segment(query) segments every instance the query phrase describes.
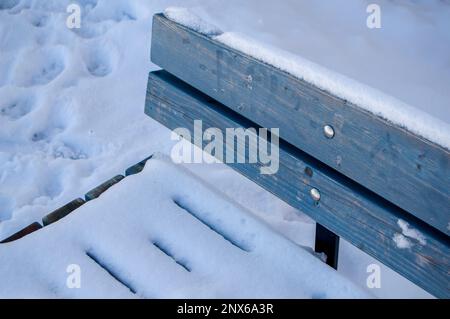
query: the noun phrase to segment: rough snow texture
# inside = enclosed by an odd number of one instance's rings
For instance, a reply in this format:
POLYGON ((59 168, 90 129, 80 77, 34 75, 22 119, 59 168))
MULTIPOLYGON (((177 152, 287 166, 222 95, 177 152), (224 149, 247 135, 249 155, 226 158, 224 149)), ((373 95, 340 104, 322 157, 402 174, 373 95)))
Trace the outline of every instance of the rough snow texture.
POLYGON ((225 33, 214 38, 218 41, 255 58, 278 68, 338 97, 348 101, 370 112, 440 145, 450 150, 450 125, 437 118, 432 117, 428 114, 378 90, 370 87, 303 58, 282 50, 259 43, 245 36, 235 33, 225 33))
POLYGON ((100 198, 86 204, 66 218, 15 243, 0 246, 0 297, 105 297, 194 298, 210 297, 219 298, 348 298, 369 297, 365 293, 310 253, 275 232, 244 209, 228 200, 189 173, 161 156, 149 161, 143 173, 129 177, 105 193, 100 198), (68 274, 65 269, 72 264, 79 265, 81 272, 81 289, 69 289, 66 285, 68 274), (118 281, 99 265, 107 269, 118 281))
POLYGON ((212 24, 207 22, 185 8, 177 7, 169 7, 164 10, 164 15, 169 19, 175 21, 178 23, 204 35, 213 36, 219 35, 223 32, 221 30, 212 24))
POLYGON ((417 241, 422 245, 426 245, 426 240, 424 235, 419 231, 415 229, 410 227, 409 223, 403 220, 399 219, 397 223, 401 229, 403 235, 408 237, 417 241))
MULTIPOLYGON (((127 167, 157 151, 169 154, 174 141, 170 141, 170 131, 143 114, 148 72, 157 68, 149 62, 152 19, 153 14, 162 12, 169 6, 185 6, 208 22, 226 30, 242 32, 262 42, 282 48, 380 89, 413 104, 428 105, 430 113, 450 123, 448 108, 450 99, 448 63, 450 40, 435 41, 450 38, 449 28, 442 28, 450 22, 446 8, 431 0, 417 1, 408 5, 397 2, 382 3, 384 27, 374 32, 365 27, 367 1, 307 1, 209 0, 22 0, 0 1, 0 239, 5 238, 57 208, 78 197, 116 174, 122 174, 127 167), (74 2, 79 3, 82 9, 82 28, 70 30, 66 27, 67 5, 74 2), (395 21, 395 28, 388 27, 390 21, 395 21)), ((273 228, 298 244, 313 247, 315 226, 312 220, 224 165, 187 165, 189 169, 206 181, 221 188, 231 198, 265 221, 273 228)), ((383 286, 379 289, 366 288, 367 266, 377 261, 342 240, 338 271, 370 293, 383 297, 430 297, 425 292, 382 265, 383 286)), ((23 264, 10 261, 2 269, 22 271, 32 277, 42 271, 49 273, 53 270, 33 268, 34 258, 23 264)), ((35 286, 42 290, 34 290, 36 298, 50 294, 37 279, 29 282, 22 281, 24 289, 35 286)), ((33 240, 24 240, 15 256, 35 245, 33 240)), ((100 295, 98 286, 92 294, 100 295)), ((66 277, 64 271, 57 276, 66 277)))
POLYGON ((401 234, 399 233, 394 234, 393 239, 397 247, 401 249, 409 249, 417 243, 421 245, 426 245, 426 240, 422 233, 416 229, 410 227, 409 223, 401 219, 398 219, 397 223, 401 230, 401 234))
MULTIPOLYGON (((248 36, 233 32, 225 32, 214 37, 217 41, 282 70, 319 88, 354 104, 368 111, 450 150, 450 124, 425 112, 429 106, 424 105, 419 108, 409 105, 376 89, 319 65, 302 57, 257 41, 248 36)), ((203 30, 202 26, 207 23, 202 21, 195 15, 190 15, 188 9, 170 9, 183 14, 165 14, 169 19, 196 30, 203 30)), ((449 112, 448 107, 443 110, 449 112)), ((444 116, 450 118, 448 114, 444 116)))
POLYGON ((397 233, 395 234, 394 235, 393 240, 398 248, 401 249, 408 249, 412 247, 413 245, 413 243, 406 237, 403 234, 397 233))

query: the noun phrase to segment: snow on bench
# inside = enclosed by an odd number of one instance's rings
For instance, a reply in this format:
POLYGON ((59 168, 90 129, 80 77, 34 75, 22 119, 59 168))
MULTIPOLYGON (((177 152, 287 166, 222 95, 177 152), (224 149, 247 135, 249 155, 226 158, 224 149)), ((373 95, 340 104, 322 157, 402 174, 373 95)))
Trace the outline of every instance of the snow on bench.
POLYGON ((332 298, 368 297, 362 291, 325 264, 310 252, 298 246, 275 232, 248 212, 200 180, 162 156, 157 156, 148 161, 143 172, 128 177, 112 187, 101 196, 88 202, 69 215, 55 223, 14 242, 0 245, 0 297, 70 297, 88 298, 97 297, 198 298, 205 297, 230 298, 281 297, 332 298), (67 282, 73 269, 80 269, 80 288, 68 288, 67 282))
POLYGON ((378 90, 310 61, 302 57, 257 41, 243 34, 232 32, 224 32, 217 27, 205 21, 185 8, 177 7, 169 7, 164 12, 165 17, 188 28, 258 60, 273 66, 323 90, 381 117, 450 150, 450 124, 438 118, 432 116, 422 110, 407 104, 378 90))
POLYGON ((154 16, 151 58, 155 64, 262 127, 280 127, 280 137, 379 195, 450 236, 450 125, 376 90, 299 57, 265 46, 245 37, 220 31, 182 9, 170 8, 163 14, 154 16), (324 127, 333 128, 333 137, 328 139, 324 137, 324 127))
MULTIPOLYGON (((217 128, 223 132, 228 128, 280 128, 279 170, 273 175, 260 175, 261 163, 227 164, 294 207, 307 214, 327 229, 342 237, 434 295, 440 297, 450 297, 449 282, 450 186, 449 128, 447 124, 382 93, 300 58, 257 44, 251 40, 221 31, 182 9, 172 8, 154 16, 151 52, 151 60, 165 70, 150 73, 145 113, 171 129, 187 128, 194 133, 195 120, 202 120, 204 129, 217 128)), ((206 142, 189 140, 202 148, 206 142)), ((246 145, 242 155, 247 157, 250 146, 246 145)), ((337 246, 336 237, 330 236, 330 242, 337 246)))

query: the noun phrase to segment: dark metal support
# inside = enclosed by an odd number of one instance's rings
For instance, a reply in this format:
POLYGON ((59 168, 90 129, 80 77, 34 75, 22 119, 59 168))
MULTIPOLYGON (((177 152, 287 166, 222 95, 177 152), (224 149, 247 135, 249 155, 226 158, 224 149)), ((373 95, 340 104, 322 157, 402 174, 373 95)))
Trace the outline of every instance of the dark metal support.
POLYGON ((315 246, 315 252, 320 253, 325 253, 327 257, 326 263, 335 269, 337 269, 338 264, 339 242, 339 236, 329 230, 323 226, 316 222, 315 246))

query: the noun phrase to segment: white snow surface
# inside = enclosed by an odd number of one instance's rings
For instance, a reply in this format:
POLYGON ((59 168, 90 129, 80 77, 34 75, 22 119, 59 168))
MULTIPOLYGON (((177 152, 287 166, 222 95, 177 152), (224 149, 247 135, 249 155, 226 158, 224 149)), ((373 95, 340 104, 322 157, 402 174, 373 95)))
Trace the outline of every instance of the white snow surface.
POLYGON ((210 36, 214 36, 218 35, 222 33, 222 31, 214 25, 205 21, 195 14, 186 8, 178 7, 170 7, 165 9, 163 13, 167 18, 191 29, 204 35, 210 36))
POLYGON ((268 298, 272 297, 299 298, 354 298, 369 297, 363 291, 310 253, 274 231, 248 211, 216 192, 185 169, 171 163, 169 159, 159 156, 148 161, 145 170, 140 174, 129 177, 106 192, 99 198, 87 203, 78 210, 54 225, 36 232, 22 240, 0 247, 0 297, 33 297, 40 296, 74 298, 122 297, 169 298, 268 298), (67 269, 68 265, 79 265, 81 272, 80 289, 71 289, 66 286, 67 269), (119 281, 114 278, 98 264, 109 270, 119 281))
POLYGON ((413 245, 411 241, 405 236, 404 235, 399 233, 395 233, 393 237, 393 241, 394 241, 398 249, 410 249, 413 245))
POLYGON ((385 119, 444 147, 450 150, 450 125, 438 118, 432 116, 418 108, 413 107, 391 96, 385 94, 379 90, 370 87, 303 58, 285 51, 259 43, 246 36, 230 32, 214 37, 218 41, 255 58, 278 68, 332 94, 348 101, 359 107, 363 108, 385 119))
MULTIPOLYGON (((143 114, 148 72, 158 68, 149 62, 152 16, 170 7, 186 7, 208 23, 198 25, 198 30, 215 30, 211 23, 231 32, 240 32, 257 41, 280 48, 367 84, 413 105, 425 105, 429 114, 449 123, 448 104, 450 99, 449 42, 447 2, 443 1, 416 1, 406 4, 401 1, 379 1, 383 11, 383 28, 375 31, 365 27, 367 1, 288 1, 230 0, 225 3, 219 0, 9 0, 0 2, 0 239, 5 238, 117 174, 123 173, 124 169, 155 152, 169 153, 175 141, 171 141, 169 130, 143 114), (82 7, 82 28, 70 30, 66 27, 67 5, 74 2, 82 7)), ((196 165, 185 166, 203 180, 219 188, 231 199, 265 222, 272 228, 299 245, 313 247, 315 225, 312 220, 222 164, 196 165)), ((46 234, 69 233, 63 242, 70 246, 71 222, 82 224, 81 217, 71 217, 13 244, 0 247, 10 258, 1 267, 0 278, 21 283, 14 292, 24 295, 28 292, 36 297, 58 296, 60 292, 48 287, 46 279, 67 277, 66 272, 49 275, 56 268, 46 269, 32 266, 41 260, 38 253, 31 252, 36 238, 44 245, 46 234), (8 275, 19 273, 37 280, 23 281, 8 275), (19 256, 23 253, 30 257, 27 261, 19 256)), ((382 264, 382 288, 373 290, 366 287, 367 266, 377 261, 341 240, 339 272, 370 294, 382 297, 431 297, 427 294, 382 264)), ((88 227, 95 233, 82 238, 102 241, 100 234, 105 232, 101 224, 88 227)), ((95 286, 90 295, 100 295, 100 290, 108 296, 109 287, 95 286)), ((74 237, 73 246, 81 258, 86 258, 80 245, 74 237)), ((51 247, 61 248, 55 239, 46 243, 51 247)), ((88 210, 90 206, 107 205, 93 202, 80 211, 88 210)), ((102 271, 92 266, 101 278, 106 276, 102 271)), ((60 262, 73 256, 61 254, 60 262)), ((102 218, 107 221, 107 214, 96 212, 102 218)), ((2 296, 8 295, 0 289, 2 296)))
MULTIPOLYGON (((443 105, 439 106, 442 110, 441 117, 433 116, 426 112, 430 107, 430 102, 423 105, 412 106, 392 96, 386 94, 381 91, 350 78, 295 54, 255 40, 250 36, 233 32, 224 32, 217 35, 211 34, 214 39, 228 46, 282 70, 319 88, 352 103, 357 106, 385 119, 450 150, 450 100, 442 101, 443 105)), ((203 30, 201 26, 206 24, 197 15, 191 14, 189 10, 172 8, 164 14, 170 19, 194 30, 203 30), (179 14, 171 14, 174 10, 179 14)), ((443 3, 444 9, 449 14, 441 19, 447 19, 441 27, 450 30, 450 7, 443 3)), ((450 63, 444 67, 450 73, 450 63)))

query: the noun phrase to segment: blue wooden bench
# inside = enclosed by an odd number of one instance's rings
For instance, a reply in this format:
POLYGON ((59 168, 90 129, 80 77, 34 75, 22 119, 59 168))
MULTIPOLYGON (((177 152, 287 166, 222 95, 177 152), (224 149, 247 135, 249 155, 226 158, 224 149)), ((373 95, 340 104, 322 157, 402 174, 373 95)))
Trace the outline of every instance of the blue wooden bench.
MULTIPOLYGON (((215 127, 223 131, 227 128, 280 127, 279 171, 272 175, 260 175, 260 163, 232 163, 228 165, 294 207, 307 214, 317 221, 316 250, 326 252, 330 266, 337 267, 339 237, 343 237, 357 247, 372 256, 437 297, 450 298, 450 154, 448 150, 368 112, 340 98, 325 92, 306 82, 168 19, 160 13, 154 16, 153 26, 151 60, 163 69, 149 74, 145 113, 171 129, 182 127, 194 130, 194 120, 202 120, 204 129, 215 127), (402 248, 394 239, 399 236, 406 238, 411 245, 402 248), (247 79, 250 75, 253 80, 249 90, 247 79), (411 236, 412 230, 421 237, 411 236)), ((249 156, 246 149, 243 156, 249 156)))

